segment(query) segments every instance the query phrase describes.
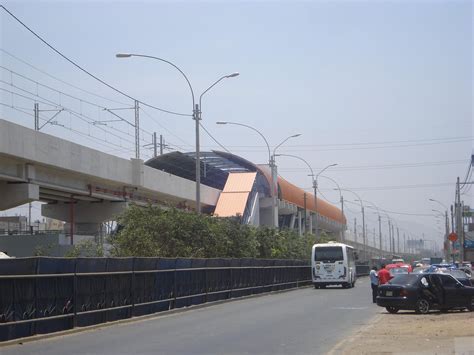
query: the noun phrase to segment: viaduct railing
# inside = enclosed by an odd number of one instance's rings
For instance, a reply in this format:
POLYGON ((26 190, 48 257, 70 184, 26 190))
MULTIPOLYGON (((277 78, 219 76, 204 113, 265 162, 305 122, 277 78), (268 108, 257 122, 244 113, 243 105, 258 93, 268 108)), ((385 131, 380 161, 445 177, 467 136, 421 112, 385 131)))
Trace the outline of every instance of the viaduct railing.
POLYGON ((8 340, 64 330, 165 311, 204 303, 291 288, 307 285, 311 283, 311 269, 308 261, 294 260, 230 259, 105 258, 55 258, 37 257, 33 258, 0 259, 0 341, 8 340))

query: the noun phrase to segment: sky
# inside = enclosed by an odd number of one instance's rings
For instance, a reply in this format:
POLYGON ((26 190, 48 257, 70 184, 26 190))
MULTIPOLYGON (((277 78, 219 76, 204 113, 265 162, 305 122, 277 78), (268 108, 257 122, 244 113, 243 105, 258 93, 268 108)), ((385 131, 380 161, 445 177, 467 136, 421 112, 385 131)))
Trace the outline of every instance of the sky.
MULTIPOLYGON (((428 200, 436 199, 446 206, 453 202, 456 178, 465 178, 472 152, 474 132, 472 110, 472 3, 468 1, 394 1, 184 1, 2 1, 6 8, 63 54, 110 85, 147 104, 178 113, 190 114, 192 110, 191 94, 185 80, 175 68, 163 62, 142 58, 117 59, 115 53, 126 52, 156 56, 172 62, 187 75, 197 97, 221 76, 239 71, 240 76, 223 80, 202 98, 202 123, 217 141, 228 150, 255 163, 268 163, 267 148, 260 136, 245 127, 216 125, 215 121, 228 121, 246 124, 256 128, 266 137, 272 149, 291 134, 302 133, 279 147, 277 153, 296 155, 304 159, 318 172, 329 164, 339 164, 321 174, 337 181, 341 188, 352 190, 370 205, 386 210, 404 232, 442 242, 442 232, 432 210, 445 208, 428 200)), ((124 122, 96 123, 117 119, 104 109, 132 108, 133 100, 107 87, 78 69, 41 42, 1 9, 1 50, 0 117, 33 128, 32 107, 35 94, 42 110, 61 105, 69 109, 55 116, 55 125, 45 125, 41 131, 126 158, 134 157, 133 127, 124 122)), ((194 121, 188 116, 168 114, 143 105, 140 114, 142 146, 149 145, 153 131, 162 134, 171 150, 194 151, 194 121)), ((278 173, 296 185, 312 191, 308 168, 301 161, 287 157, 277 157, 278 173)), ((361 224, 360 208, 354 193, 344 192, 346 214, 352 228, 354 218, 361 224)), ((317 180, 323 197, 336 204, 340 197, 332 180, 321 177, 317 180)), ((223 149, 201 129, 201 150, 223 149)), ((377 227, 374 208, 366 208, 368 230, 377 227)), ((114 111, 129 121, 133 120, 133 110, 114 111)), ((472 204, 472 192, 466 187, 462 196, 466 204, 472 204)), ((142 147, 142 159, 151 157, 153 151, 142 147)), ((44 111, 40 115, 46 121, 55 111, 44 111)))

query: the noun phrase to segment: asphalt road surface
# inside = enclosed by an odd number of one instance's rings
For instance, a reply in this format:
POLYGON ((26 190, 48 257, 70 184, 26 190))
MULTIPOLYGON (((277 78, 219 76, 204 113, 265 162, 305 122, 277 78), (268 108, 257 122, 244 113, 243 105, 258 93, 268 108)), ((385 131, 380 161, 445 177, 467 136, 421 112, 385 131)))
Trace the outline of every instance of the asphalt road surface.
POLYGON ((251 354, 324 354, 358 327, 367 324, 375 314, 379 313, 382 309, 371 303, 371 292, 368 278, 360 278, 354 289, 344 289, 337 287, 322 289, 306 288, 283 293, 229 302, 208 307, 126 324, 109 326, 104 328, 7 347, 0 349, 0 355, 43 354, 53 355, 66 354, 251 354))

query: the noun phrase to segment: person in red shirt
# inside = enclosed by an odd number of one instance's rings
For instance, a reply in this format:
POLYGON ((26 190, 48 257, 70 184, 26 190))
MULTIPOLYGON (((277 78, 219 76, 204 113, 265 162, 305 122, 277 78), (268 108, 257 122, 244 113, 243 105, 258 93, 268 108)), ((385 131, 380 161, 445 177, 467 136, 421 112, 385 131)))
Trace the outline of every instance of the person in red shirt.
POLYGON ((380 285, 386 284, 392 277, 390 274, 390 272, 386 269, 384 264, 382 264, 377 276, 378 276, 379 284, 380 285))

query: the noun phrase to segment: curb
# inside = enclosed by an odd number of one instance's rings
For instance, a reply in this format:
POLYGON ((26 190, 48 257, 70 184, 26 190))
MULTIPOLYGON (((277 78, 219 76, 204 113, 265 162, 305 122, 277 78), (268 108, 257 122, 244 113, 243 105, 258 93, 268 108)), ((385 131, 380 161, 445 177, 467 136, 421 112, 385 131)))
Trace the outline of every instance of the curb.
POLYGON ((333 355, 344 354, 344 352, 343 351, 347 344, 354 342, 361 332, 374 327, 382 319, 383 315, 384 314, 377 314, 367 321, 370 323, 366 325, 362 328, 355 330, 346 338, 338 342, 332 349, 328 351, 326 355, 333 355))
POLYGON ((259 294, 243 296, 241 297, 215 301, 187 307, 178 308, 166 311, 159 312, 146 315, 129 318, 103 323, 96 324, 89 326, 75 328, 51 333, 34 335, 29 337, 19 338, 0 342, 0 349, 3 348, 15 345, 21 345, 25 343, 38 341, 85 332, 99 329, 116 325, 123 325, 131 323, 145 321, 197 310, 210 307, 217 305, 239 301, 284 293, 307 288, 313 288, 312 283, 311 285, 296 287, 282 290, 266 292, 259 294))

